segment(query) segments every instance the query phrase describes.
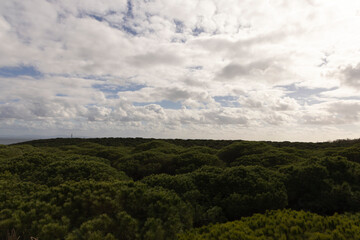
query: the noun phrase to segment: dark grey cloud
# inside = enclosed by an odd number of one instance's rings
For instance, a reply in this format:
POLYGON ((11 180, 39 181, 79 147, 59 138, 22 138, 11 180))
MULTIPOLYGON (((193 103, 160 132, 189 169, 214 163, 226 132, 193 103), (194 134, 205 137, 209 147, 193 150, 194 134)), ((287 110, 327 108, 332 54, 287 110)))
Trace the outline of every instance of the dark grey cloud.
POLYGON ((260 100, 262 99, 246 98, 242 104, 247 107, 250 108, 256 109, 257 108, 261 108, 265 107, 262 105, 264 105, 262 101, 260 100))
POLYGON ((207 87, 209 84, 209 82, 196 78, 184 78, 182 81, 187 85, 185 86, 198 87, 207 87))
POLYGON ((148 53, 134 56, 129 58, 128 61, 131 65, 133 65, 136 67, 150 67, 156 65, 179 65, 183 63, 183 60, 177 55, 172 53, 160 52, 150 52, 148 53))
POLYGON ((238 77, 246 76, 250 75, 256 71, 263 71, 270 67, 270 65, 271 65, 269 61, 258 61, 248 64, 243 64, 231 63, 224 67, 218 75, 218 77, 228 79, 232 79, 238 77))
POLYGON ((19 109, 21 108, 17 106, 12 104, 1 104, 0 107, 0 119, 4 119, 19 118, 23 118, 24 114, 27 115, 27 113, 23 111, 27 109, 23 109, 25 108, 19 109), (18 110, 22 110, 21 112, 18 110))
POLYGON ((284 123, 287 119, 284 117, 285 116, 276 112, 274 112, 269 114, 264 118, 264 120, 265 122, 271 125, 280 125, 284 123))
POLYGON ((323 125, 330 125, 347 124, 351 124, 359 121, 360 106, 360 102, 348 102, 342 101, 344 102, 337 102, 329 104, 329 106, 316 113, 309 114, 305 114, 302 118, 306 124, 323 125))
POLYGON ((329 112, 336 115, 339 118, 344 120, 344 122, 348 122, 348 123, 357 121, 359 119, 360 107, 360 103, 354 103, 338 102, 340 103, 335 103, 330 106, 329 108, 329 112))
POLYGON ((194 97, 194 93, 189 89, 185 89, 177 87, 156 87, 158 88, 151 87, 147 87, 137 91, 130 93, 130 92, 126 95, 128 98, 132 96, 136 98, 136 101, 140 100, 143 102, 159 102, 157 101, 167 100, 175 102, 185 100, 191 97, 194 97))
POLYGON ((360 63, 354 67, 350 65, 343 70, 342 69, 343 79, 343 83, 350 86, 357 88, 360 88, 360 63))
POLYGON ((163 93, 166 100, 167 99, 168 99, 172 101, 177 101, 184 100, 191 97, 193 94, 191 93, 187 90, 182 89, 178 88, 167 88, 169 89, 164 89, 163 93))
POLYGON ((244 113, 234 112, 228 112, 220 110, 217 111, 211 111, 203 113, 203 115, 208 123, 222 125, 233 125, 231 124, 238 125, 247 125, 249 120, 244 113))

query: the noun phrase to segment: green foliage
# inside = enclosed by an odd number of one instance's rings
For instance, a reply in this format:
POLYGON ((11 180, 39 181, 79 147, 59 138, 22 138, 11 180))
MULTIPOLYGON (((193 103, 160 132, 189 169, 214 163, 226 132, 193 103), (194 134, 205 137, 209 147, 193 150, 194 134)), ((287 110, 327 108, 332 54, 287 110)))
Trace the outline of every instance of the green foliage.
POLYGON ((217 156, 212 154, 197 152, 199 151, 193 150, 195 151, 188 151, 184 153, 182 153, 178 155, 173 158, 171 166, 173 170, 173 172, 177 174, 186 173, 194 171, 199 168, 206 165, 209 166, 220 166, 218 167, 224 166, 224 163, 220 160, 219 160, 217 156))
POLYGON ((242 142, 234 143, 221 149, 218 154, 219 158, 228 164, 230 164, 235 161, 236 161, 237 158, 248 155, 256 154, 260 154, 270 150, 271 146, 267 145, 266 143, 260 142, 252 142, 244 141, 242 142))
POLYGON ((125 180, 129 179, 124 173, 112 168, 106 160, 99 158, 69 154, 65 156, 55 155, 52 153, 32 151, 13 158, 8 158, 0 161, 0 167, 4 172, 6 171, 19 176, 21 180, 46 185, 56 185, 69 180, 77 181, 91 179, 99 181, 111 180, 116 179, 121 180, 125 180))
POLYGON ((358 220, 359 214, 353 215, 337 215, 324 217, 316 214, 301 211, 283 210, 276 211, 268 211, 264 214, 256 214, 250 217, 243 218, 239 221, 230 222, 222 224, 211 225, 197 229, 192 230, 179 236, 179 240, 215 240, 238 239, 244 239, 248 240, 257 239, 292 239, 296 240, 311 239, 329 239, 331 240, 360 239, 360 225, 358 220))
MULTIPOLYGON (((176 194, 160 189, 150 188, 143 184, 131 182, 116 181, 108 182, 81 181, 77 182, 71 181, 54 187, 43 187, 34 191, 32 185, 20 185, 21 190, 30 192, 28 196, 18 195, 14 200, 2 203, 0 215, 0 229, 5 230, 15 228, 25 238, 35 235, 45 239, 80 239, 87 239, 92 235, 108 237, 112 236, 116 239, 137 239, 146 233, 140 230, 152 219, 157 219, 161 221, 166 239, 174 238, 177 233, 190 228, 192 224, 190 208, 176 194)), ((11 196, 15 193, 9 187, 5 194, 11 196)), ((13 190, 18 192, 19 188, 13 190)))
POLYGON ((283 167, 279 170, 286 175, 285 182, 290 208, 309 210, 324 214, 331 214, 335 212, 356 211, 360 211, 360 191, 359 187, 360 179, 360 165, 348 161, 342 157, 327 157, 323 158, 314 158, 299 164, 294 164, 283 167))
POLYGON ((185 201, 190 202, 195 210, 195 224, 197 226, 214 222, 236 219, 243 216, 268 209, 284 208, 287 204, 287 198, 285 186, 281 181, 283 176, 272 171, 259 166, 253 167, 248 167, 240 166, 226 169, 208 166, 199 169, 191 173, 187 174, 171 176, 163 174, 161 175, 153 175, 142 180, 150 186, 160 186, 169 190, 173 190, 182 197, 185 201))
POLYGON ((279 150, 275 149, 277 150, 270 150, 262 153, 246 155, 236 158, 232 163, 231 161, 230 166, 234 166, 245 165, 243 166, 252 165, 258 165, 270 168, 278 167, 280 166, 298 162, 300 158, 294 154, 279 150))
POLYGON ((140 179, 146 176, 153 174, 157 174, 167 172, 172 159, 173 155, 155 151, 156 150, 150 150, 142 152, 133 154, 127 157, 121 159, 117 162, 114 163, 115 167, 120 170, 125 172, 129 176, 136 180, 140 179))
POLYGON ((6 239, 14 228, 19 239, 28 239, 32 236, 42 239, 176 239, 177 235, 196 227, 207 226, 179 235, 181 239, 357 239, 359 233, 357 220, 360 209, 360 161, 359 140, 311 143, 226 141, 165 139, 161 140, 136 138, 104 138, 100 139, 61 139, 41 140, 9 146, 0 146, 0 239, 6 239), (285 208, 299 210, 268 211, 285 208), (241 219, 221 225, 217 224, 241 219))
MULTIPOLYGON (((58 148, 59 149, 66 152, 67 154, 70 153, 76 154, 80 155, 91 156, 107 159, 110 161, 114 161, 118 159, 127 155, 130 151, 130 149, 125 147, 117 146, 118 147, 110 146, 105 146, 97 143, 91 142, 81 142, 80 144, 76 145, 68 145, 62 146, 58 148)), ((55 150, 57 150, 58 149, 56 147, 55 150)))
POLYGON ((350 147, 346 148, 340 152, 339 153, 340 156, 344 156, 345 157, 350 161, 360 163, 360 144, 357 144, 350 147))
POLYGON ((134 153, 147 151, 156 149, 157 152, 168 153, 179 153, 179 152, 184 149, 182 147, 178 147, 175 145, 164 141, 158 140, 154 140, 152 141, 137 145, 134 149, 133 151, 134 153))
POLYGON ((129 176, 136 180, 138 180, 150 175, 155 174, 167 173, 168 174, 177 174, 191 172, 203 166, 226 166, 215 154, 210 154, 209 152, 215 153, 218 151, 204 147, 196 147, 192 149, 186 149, 161 141, 150 141, 152 142, 142 144, 137 147, 128 155, 113 162, 113 164, 117 169, 125 172, 129 176))

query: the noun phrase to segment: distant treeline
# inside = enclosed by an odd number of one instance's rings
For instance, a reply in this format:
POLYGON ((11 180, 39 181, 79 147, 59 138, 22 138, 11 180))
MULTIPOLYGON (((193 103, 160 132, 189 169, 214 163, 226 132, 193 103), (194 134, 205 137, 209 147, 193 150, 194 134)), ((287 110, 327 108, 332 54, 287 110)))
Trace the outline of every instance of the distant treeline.
MULTIPOLYGON (((204 146, 219 149, 228 145, 238 142, 242 142, 244 140, 217 140, 195 139, 166 139, 144 138, 116 138, 111 137, 107 138, 64 138, 44 139, 28 141, 23 143, 16 143, 19 144, 29 144, 35 146, 42 146, 40 147, 48 146, 57 147, 65 145, 69 145, 78 144, 84 142, 91 142, 100 144, 106 146, 119 146, 134 147, 140 144, 146 143, 150 141, 154 141, 159 140, 173 144, 179 146, 187 147, 196 146, 204 146)), ((276 147, 295 147, 301 149, 315 149, 337 147, 349 147, 355 144, 360 144, 360 139, 339 139, 334 141, 320 142, 315 143, 313 142, 292 142, 286 141, 280 142, 264 141, 260 141, 276 147)))
POLYGON ((0 239, 7 239, 7 233, 14 229, 21 240, 36 237, 40 239, 187 239, 357 239, 359 235, 359 224, 356 220, 360 211, 360 140, 342 140, 320 143, 265 142, 218 140, 201 140, 122 138, 60 139, 39 140, 8 146, 0 145, 0 239), (316 221, 321 221, 323 225, 316 225, 316 221))

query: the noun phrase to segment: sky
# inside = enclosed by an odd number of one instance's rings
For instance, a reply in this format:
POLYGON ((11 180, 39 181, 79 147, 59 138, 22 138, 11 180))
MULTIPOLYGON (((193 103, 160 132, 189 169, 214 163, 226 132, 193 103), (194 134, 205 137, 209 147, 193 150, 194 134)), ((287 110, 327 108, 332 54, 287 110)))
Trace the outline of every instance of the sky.
POLYGON ((203 0, 25 0, 0 0, 0 137, 51 136, 106 137, 128 137, 230 139, 286 141, 323 141, 360 137, 360 0, 203 0))

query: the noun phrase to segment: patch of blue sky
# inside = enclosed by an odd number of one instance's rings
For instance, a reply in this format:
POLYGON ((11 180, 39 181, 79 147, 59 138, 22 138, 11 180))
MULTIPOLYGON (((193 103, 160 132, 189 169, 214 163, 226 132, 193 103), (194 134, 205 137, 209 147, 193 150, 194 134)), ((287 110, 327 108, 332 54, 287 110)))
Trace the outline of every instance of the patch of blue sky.
POLYGON ((127 8, 126 12, 122 13, 124 14, 123 21, 118 23, 116 22, 109 21, 107 17, 108 16, 113 15, 118 13, 114 11, 110 11, 102 15, 90 13, 82 12, 77 16, 80 18, 89 17, 96 20, 100 22, 105 22, 111 27, 125 32, 131 35, 136 36, 138 33, 129 22, 129 19, 133 19, 134 18, 133 13, 133 6, 131 1, 129 0, 127 4, 127 8))
POLYGON ((133 102, 133 105, 136 106, 144 106, 152 104, 154 104, 154 102, 133 102))
POLYGON ((16 98, 17 99, 12 99, 5 101, 0 101, 0 105, 1 104, 13 103, 20 102, 20 99, 16 98))
POLYGON ((196 28, 192 29, 192 35, 194 36, 198 36, 202 33, 206 31, 201 27, 194 27, 196 28))
POLYGON ((104 14, 100 15, 99 14, 91 13, 84 11, 80 11, 77 16, 79 18, 91 18, 96 20, 100 22, 104 21, 105 20, 105 16, 104 14))
POLYGON ((67 14, 62 13, 58 13, 57 16, 57 22, 60 23, 61 23, 67 18, 67 14))
POLYGON ((178 33, 183 33, 184 29, 185 26, 183 22, 178 20, 174 20, 175 28, 175 32, 178 33))
POLYGON ((129 34, 134 35, 134 36, 138 34, 134 29, 128 22, 126 17, 123 18, 123 22, 118 23, 112 22, 106 19, 106 16, 102 16, 91 14, 87 14, 86 16, 94 19, 100 22, 105 22, 111 27, 119 30, 124 31, 129 34))
POLYGON ((182 37, 184 38, 175 38, 177 37, 171 39, 172 44, 173 43, 186 43, 187 39, 186 41, 186 38, 182 37))
POLYGON ((119 25, 115 25, 115 26, 110 24, 111 27, 115 27, 119 29, 121 29, 127 33, 134 36, 138 35, 138 33, 129 22, 129 19, 133 19, 134 18, 133 9, 133 5, 132 0, 128 0, 127 3, 127 10, 123 18, 123 23, 119 25))
POLYGON ((297 100, 302 104, 306 103, 311 105, 314 104, 321 103, 322 101, 318 99, 317 99, 321 93, 336 90, 337 88, 338 87, 329 88, 312 88, 314 89, 303 87, 298 87, 294 84, 290 84, 292 85, 284 85, 276 86, 285 89, 288 93, 285 95, 291 98, 293 98, 297 100))
POLYGON ((60 93, 56 94, 57 97, 67 97, 68 95, 60 93))
POLYGON ((95 103, 88 103, 90 104, 86 104, 85 107, 88 108, 99 106, 95 103))
POLYGON ((103 17, 92 14, 89 14, 88 16, 100 22, 104 21, 105 19, 103 17))
POLYGON ((116 79, 124 82, 126 83, 122 85, 125 89, 128 88, 132 88, 136 89, 138 88, 140 89, 146 86, 145 85, 135 84, 133 84, 129 83, 138 77, 135 75, 127 77, 116 76, 108 74, 100 75, 94 75, 74 74, 55 74, 49 73, 51 74, 47 74, 47 76, 54 77, 73 78, 79 78, 89 80, 95 80, 98 82, 105 82, 100 84, 95 84, 95 87, 99 88, 100 86, 105 85, 113 85, 111 84, 106 84, 107 81, 116 79))
POLYGON ((238 97, 234 96, 227 95, 229 96, 215 96, 213 97, 216 102, 221 103, 219 104, 223 107, 241 107, 240 103, 238 101, 238 97))
POLYGON ((302 104, 303 106, 306 102, 307 105, 312 105, 322 103, 326 101, 322 101, 318 99, 311 98, 309 99, 297 99, 298 103, 302 104))
POLYGON ((101 91, 105 93, 112 94, 116 94, 119 92, 133 91, 137 91, 147 86, 145 85, 140 85, 136 84, 126 85, 106 84, 93 84, 92 87, 101 91))
POLYGON ((190 66, 186 68, 192 71, 201 70, 203 69, 203 66, 197 65, 195 66, 190 66))
MULTIPOLYGON (((55 77, 74 78, 80 78, 84 79, 89 80, 106 81, 114 78, 114 76, 110 75, 93 75, 75 74, 53 74, 51 73, 46 75, 50 76, 55 77)), ((124 78, 125 80, 128 79, 132 79, 130 78, 124 78)))
POLYGON ((79 18, 89 17, 94 19, 100 22, 107 21, 106 17, 109 16, 117 14, 117 12, 112 10, 108 11, 100 15, 101 14, 89 13, 85 11, 80 12, 78 15, 79 18))
POLYGON ((106 99, 119 99, 119 96, 116 94, 108 94, 104 97, 106 97, 106 99))
POLYGON ((133 105, 136 106, 146 106, 152 104, 156 104, 161 106, 162 108, 167 109, 181 109, 182 105, 181 102, 178 101, 176 102, 168 100, 161 100, 163 101, 155 102, 133 102, 133 105))
POLYGON ((35 78, 39 78, 43 76, 44 75, 33 66, 19 65, 21 66, 13 66, 1 67, 0 70, 0 77, 8 78, 12 78, 22 76, 29 76, 35 78))
POLYGON ((328 89, 329 88, 314 88, 312 89, 304 87, 297 87, 293 84, 290 85, 280 86, 286 89, 288 91, 292 91, 286 95, 294 98, 305 98, 310 96, 317 95, 323 92, 331 91, 337 89, 336 87, 328 89))
POLYGON ((133 7, 132 0, 128 0, 127 3, 127 10, 126 17, 130 18, 134 18, 133 11, 133 7))
POLYGON ((131 27, 129 26, 123 25, 122 28, 122 30, 126 31, 125 32, 134 36, 138 35, 138 32, 131 27))
POLYGON ((80 76, 76 76, 84 79, 93 80, 95 80, 106 81, 112 78, 112 76, 110 75, 100 75, 102 76, 96 75, 88 75, 84 76, 82 75, 78 75, 80 76))

